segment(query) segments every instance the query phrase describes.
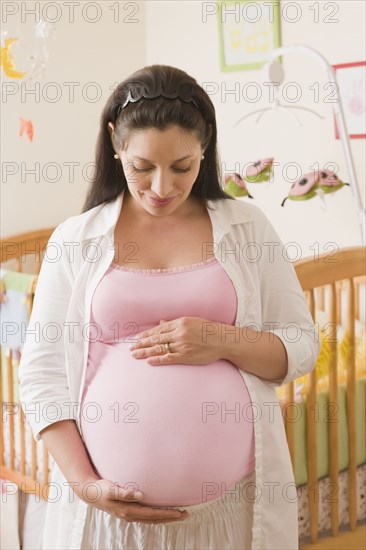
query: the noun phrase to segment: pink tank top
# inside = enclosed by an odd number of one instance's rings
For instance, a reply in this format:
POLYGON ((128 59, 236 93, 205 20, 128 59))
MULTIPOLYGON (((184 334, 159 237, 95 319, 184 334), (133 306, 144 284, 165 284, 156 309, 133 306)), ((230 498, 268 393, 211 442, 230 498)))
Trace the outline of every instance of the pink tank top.
POLYGON ((168 321, 183 316, 194 316, 220 323, 235 325, 237 306, 237 296, 231 280, 217 259, 215 257, 200 263, 177 268, 158 270, 139 270, 111 264, 95 289, 91 306, 88 360, 81 407, 81 427, 83 440, 97 474, 126 488, 133 486, 144 493, 144 498, 141 502, 148 505, 165 506, 193 505, 219 498, 237 482, 255 468, 254 431, 251 401, 245 382, 237 367, 229 361, 221 359, 205 365, 172 364, 152 366, 144 359, 133 358, 128 347, 135 339, 135 334, 158 325, 160 320, 168 321))

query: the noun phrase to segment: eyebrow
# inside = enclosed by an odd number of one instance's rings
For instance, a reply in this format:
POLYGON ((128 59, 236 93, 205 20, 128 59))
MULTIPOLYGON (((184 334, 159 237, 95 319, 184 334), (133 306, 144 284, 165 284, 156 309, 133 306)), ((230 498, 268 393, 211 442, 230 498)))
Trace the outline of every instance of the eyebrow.
MULTIPOLYGON (((188 159, 189 158, 191 158, 195 155, 188 155, 190 156, 186 156, 179 159, 176 159, 173 163, 188 159)), ((134 159, 143 160, 141 161, 151 162, 152 164, 152 161, 148 159, 146 159, 142 157, 136 156, 131 157, 134 159)))

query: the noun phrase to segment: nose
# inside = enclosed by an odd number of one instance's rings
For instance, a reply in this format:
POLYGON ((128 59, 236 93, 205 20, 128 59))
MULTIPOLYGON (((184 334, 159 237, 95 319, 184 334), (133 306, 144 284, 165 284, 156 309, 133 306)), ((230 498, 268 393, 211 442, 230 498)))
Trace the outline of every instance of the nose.
POLYGON ((172 183, 170 174, 166 174, 162 171, 157 170, 152 177, 151 184, 151 189, 156 197, 162 200, 172 195, 173 184, 172 183))

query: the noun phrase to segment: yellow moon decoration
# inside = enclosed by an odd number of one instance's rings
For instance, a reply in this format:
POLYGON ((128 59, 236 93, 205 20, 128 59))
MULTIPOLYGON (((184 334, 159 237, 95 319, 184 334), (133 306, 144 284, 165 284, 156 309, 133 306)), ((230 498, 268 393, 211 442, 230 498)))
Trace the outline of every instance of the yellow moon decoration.
POLYGON ((7 77, 14 78, 21 78, 25 76, 28 72, 21 72, 17 71, 15 66, 14 61, 10 52, 10 48, 13 43, 17 42, 18 39, 14 38, 8 38, 4 40, 5 46, 1 48, 1 52, 0 65, 3 69, 7 77))

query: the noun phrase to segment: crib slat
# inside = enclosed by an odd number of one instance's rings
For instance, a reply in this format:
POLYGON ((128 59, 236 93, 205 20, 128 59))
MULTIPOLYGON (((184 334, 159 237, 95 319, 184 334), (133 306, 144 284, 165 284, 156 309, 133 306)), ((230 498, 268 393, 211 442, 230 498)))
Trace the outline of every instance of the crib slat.
POLYGON ((325 307, 324 300, 324 288, 323 286, 317 288, 317 292, 318 300, 317 299, 318 308, 322 311, 324 311, 324 305, 325 307))
MULTIPOLYGON (((318 405, 316 397, 316 373, 314 368, 309 375, 309 383, 306 398, 307 432, 307 460, 308 480, 307 484, 309 505, 310 529, 310 536, 312 544, 318 541, 319 496, 319 489, 317 471, 317 429, 318 405)), ((314 289, 306 291, 307 300, 307 304, 314 321, 315 319, 315 310, 314 289)))
POLYGON ((355 319, 359 319, 360 317, 359 301, 360 297, 360 285, 359 281, 354 281, 355 301, 354 300, 355 315, 355 319))
MULTIPOLYGON (((315 315, 316 307, 315 298, 314 289, 312 289, 307 292, 308 296, 308 307, 313 320, 315 323, 315 315)), ((323 293, 323 297, 324 299, 324 295, 323 293)))
POLYGON ((3 425, 4 421, 3 414, 4 416, 3 403, 3 389, 2 385, 3 375, 3 351, 1 347, 0 348, 0 392, 1 410, 1 414, 0 437, 0 448, 1 462, 1 466, 5 466, 4 453, 4 434, 3 425))
POLYGON ((316 419, 318 415, 317 408, 318 404, 316 398, 316 380, 315 369, 309 374, 309 387, 306 401, 307 421, 307 457, 308 479, 309 517, 310 515, 310 532, 311 542, 314 543, 318 541, 318 520, 319 512, 318 508, 319 496, 319 491, 317 473, 317 454, 316 419))
POLYGON ((49 480, 49 455, 47 447, 46 447, 43 442, 43 480, 46 485, 48 484, 49 480))
MULTIPOLYGON (((293 470, 295 467, 295 423, 293 419, 289 415, 289 406, 294 403, 294 382, 286 384, 285 395, 285 425, 287 441, 289 449, 293 470)), ((296 416, 296 409, 295 414, 296 416)))
POLYGON ((329 383, 328 406, 328 421, 329 453, 329 474, 331 486, 330 496, 332 536, 337 536, 339 529, 339 509, 338 505, 339 499, 339 466, 338 439, 339 417, 338 394, 337 357, 337 346, 338 342, 337 333, 337 324, 341 322, 340 314, 341 308, 341 295, 336 287, 336 283, 330 284, 329 316, 330 324, 327 336, 330 350, 329 367, 329 383))
MULTIPOLYGON (((336 286, 336 297, 337 303, 339 306, 336 310, 335 323, 339 324, 337 325, 342 325, 342 291, 344 287, 344 281, 340 281, 336 286)), ((334 284, 332 286, 332 291, 333 293, 333 288, 334 284)))
POLYGON ((353 280, 354 285, 355 303, 355 319, 361 320, 361 312, 360 308, 361 300, 360 293, 361 295, 361 287, 366 285, 366 276, 360 276, 358 277, 354 277, 353 280))
MULTIPOLYGON (((26 473, 26 455, 25 432, 25 415, 23 409, 22 409, 20 400, 18 400, 18 404, 20 415, 19 413, 20 431, 20 471, 24 476, 26 473)), ((21 352, 20 355, 17 367, 19 368, 20 361, 21 357, 21 352)))
POLYGON ((37 477, 37 444, 34 438, 32 436, 31 445, 31 479, 35 481, 36 481, 37 477))
POLYGON ((7 420, 9 424, 9 431, 10 443, 9 447, 10 451, 10 469, 14 470, 15 466, 15 435, 14 412, 13 383, 12 351, 10 348, 6 356, 7 382, 7 410, 8 412, 6 421, 7 420))
POLYGON ((36 269, 35 273, 38 275, 39 275, 41 267, 42 261, 42 256, 40 253, 36 258, 36 269))
POLYGON ((20 471, 24 476, 26 473, 26 456, 25 433, 25 416, 19 401, 19 407, 20 415, 19 413, 20 431, 20 471))
POLYGON ((347 313, 346 334, 349 340, 349 352, 347 355, 347 413, 349 436, 349 511, 350 530, 355 530, 357 522, 357 481, 356 472, 357 468, 356 445, 356 404, 355 347, 355 319, 354 296, 354 287, 353 280, 351 277, 348 281, 347 308, 347 313))

